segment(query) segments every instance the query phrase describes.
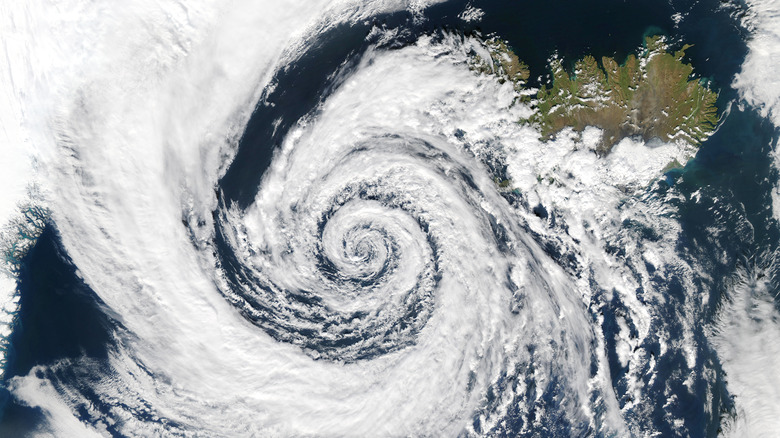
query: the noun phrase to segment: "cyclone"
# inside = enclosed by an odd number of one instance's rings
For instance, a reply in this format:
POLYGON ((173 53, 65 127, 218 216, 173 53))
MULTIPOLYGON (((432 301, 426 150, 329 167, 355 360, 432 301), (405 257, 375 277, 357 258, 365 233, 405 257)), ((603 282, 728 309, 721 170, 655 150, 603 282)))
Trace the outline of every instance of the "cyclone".
POLYGON ((21 212, 0 232, 11 286, 0 327, 4 375, 0 400, 0 435, 25 436, 712 436, 772 429, 752 395, 762 386, 749 376, 773 355, 755 347, 776 331, 775 251, 780 235, 773 209, 752 199, 774 200, 777 172, 771 160, 777 140, 769 104, 756 103, 756 61, 742 37, 760 33, 762 21, 750 15, 758 6, 666 3, 664 7, 610 4, 611 22, 595 13, 591 41, 571 37, 594 7, 576 4, 567 14, 549 12, 550 5, 500 5, 496 2, 354 1, 264 4, 136 0, 122 7, 76 2, 7 7, 2 30, 15 37, 2 45, 9 59, 31 59, 4 69, 13 103, 7 113, 24 121, 6 131, 32 156, 21 212), (552 78, 532 75, 518 88, 492 60, 501 34, 533 72, 591 51, 619 59, 636 50, 659 25, 670 45, 693 42, 692 62, 717 92, 719 120, 700 146, 678 139, 624 137, 604 152, 600 127, 540 134, 533 95, 552 78), (716 45, 705 22, 724 28, 716 45), (722 51, 728 61, 709 60, 722 51))
MULTIPOLYGON (((416 111, 443 101, 453 84, 476 86, 475 99, 498 91, 494 84, 484 83, 456 63, 466 61, 466 41, 451 35, 423 38, 414 45, 394 51, 372 46, 363 54, 358 67, 322 105, 293 126, 250 202, 230 201, 223 191, 214 218, 214 256, 203 269, 216 274, 221 293, 243 316, 282 345, 292 345, 311 359, 304 373, 316 375, 338 363, 353 376, 345 389, 341 376, 322 375, 318 380, 328 393, 354 393, 349 388, 377 388, 356 398, 375 408, 364 408, 368 418, 380 418, 399 402, 426 401, 407 415, 388 420, 388 431, 407 429, 423 433, 448 430, 457 433, 476 410, 483 413, 470 427, 475 434, 501 428, 502 404, 513 404, 531 392, 505 380, 518 368, 532 369, 552 394, 573 391, 572 400, 545 400, 527 409, 554 409, 578 427, 592 421, 576 411, 576 405, 601 396, 602 388, 588 388, 589 372, 581 363, 598 364, 582 305, 572 293, 576 289, 530 236, 509 204, 500 195, 483 163, 439 130, 437 117, 416 111), (408 65, 408 77, 377 86, 374 78, 385 78, 397 63, 408 65), (398 85, 413 79, 427 91, 397 89, 398 85), (399 397, 391 388, 400 380, 411 394, 399 397), (500 400, 485 401, 487 390, 501 394, 500 400), (452 76, 447 84, 433 79, 442 74, 452 76), (445 416, 431 415, 431 409, 451 412, 445 416), (433 63, 430 76, 419 77, 433 63), (387 111, 407 116, 387 117, 387 111)), ((336 434, 372 433, 353 424, 349 430, 334 429, 336 434)), ((309 433, 326 429, 314 426, 309 433)))

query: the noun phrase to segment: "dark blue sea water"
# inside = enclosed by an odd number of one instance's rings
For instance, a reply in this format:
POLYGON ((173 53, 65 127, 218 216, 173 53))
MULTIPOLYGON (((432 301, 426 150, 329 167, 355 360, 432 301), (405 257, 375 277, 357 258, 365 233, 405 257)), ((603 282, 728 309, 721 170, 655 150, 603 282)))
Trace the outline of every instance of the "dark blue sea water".
MULTIPOLYGON (((546 74, 547 59, 555 52, 571 61, 586 54, 624 58, 642 44, 643 35, 662 32, 674 41, 695 44, 686 54, 699 75, 711 79, 714 88, 720 91, 719 110, 724 111, 737 97, 730 84, 746 54, 745 35, 719 1, 649 2, 602 1, 588 2, 569 0, 548 2, 486 1, 469 3, 484 9, 485 17, 477 24, 466 24, 456 17, 467 4, 460 0, 429 8, 423 23, 406 13, 376 17, 373 22, 334 28, 314 41, 294 64, 276 76, 277 87, 263 95, 243 135, 235 161, 216 187, 222 204, 244 208, 254 200, 260 180, 287 132, 301 117, 311 112, 337 85, 333 72, 353 68, 360 54, 372 43, 365 39, 374 25, 404 28, 405 32, 387 48, 411 43, 421 34, 447 31, 501 35, 531 68, 533 81, 546 74), (678 27, 671 18, 677 11, 687 14, 678 27)), ((658 377, 645 390, 658 396, 639 421, 666 436, 675 436, 665 419, 666 384, 679 401, 672 407, 694 437, 716 436, 722 420, 734 407, 717 356, 703 334, 705 325, 717 309, 728 276, 747 256, 770 252, 779 246, 780 232, 772 219, 770 193, 778 179, 770 156, 778 135, 773 126, 748 107, 741 111, 734 104, 717 133, 704 143, 696 156, 684 169, 670 171, 656 189, 659 197, 672 188, 685 195, 678 198, 679 221, 684 231, 678 245, 679 252, 701 264, 715 281, 705 286, 713 293, 696 332, 698 342, 697 367, 715 369, 715 380, 700 374, 695 375, 692 394, 677 373, 686 359, 680 354, 660 355, 658 339, 649 339, 643 347, 658 357, 658 377), (702 194, 699 202, 686 201, 697 190, 702 194), (712 236, 712 229, 734 230, 712 236), (705 398, 708 388, 716 395, 711 401, 705 398), (715 258, 712 254, 726 254, 725 258, 715 258)), ((80 277, 58 237, 56 223, 51 223, 22 263, 19 279, 21 309, 12 339, 5 381, 30 373, 35 367, 85 355, 100 363, 113 348, 114 333, 122 328, 80 277)), ((13 399, 5 389, 0 388, 0 437, 24 436, 34 432, 42 420, 42 413, 13 399)), ((630 400, 616 351, 617 318, 624 306, 616 296, 602 310, 612 381, 621 402, 630 400)), ((677 278, 654 278, 668 294, 667 308, 659 309, 669 320, 653 322, 664 326, 673 339, 682 332, 674 310, 685 291, 677 278)), ((38 371, 54 384, 76 388, 99 405, 99 398, 90 396, 90 376, 61 367, 56 371, 38 371)), ((637 224, 623 223, 624 228, 648 239, 659 238, 637 224)), ((550 248, 552 257, 564 257, 550 248)))
MULTIPOLYGON (((79 277, 60 241, 54 224, 50 224, 40 237, 36 245, 27 255, 19 273, 19 287, 21 298, 20 312, 12 338, 9 360, 6 366, 6 381, 14 376, 28 374, 37 365, 51 364, 60 359, 87 356, 98 360, 105 359, 111 346, 111 333, 118 327, 108 316, 101 301, 79 277)), ((3 404, 2 419, 0 426, 0 437, 24 436, 34 430, 43 417, 39 409, 30 408, 9 400, 9 393, 4 388, 0 394, 0 400, 3 404)), ((49 376, 55 381, 69 378, 67 371, 55 376, 49 376)))

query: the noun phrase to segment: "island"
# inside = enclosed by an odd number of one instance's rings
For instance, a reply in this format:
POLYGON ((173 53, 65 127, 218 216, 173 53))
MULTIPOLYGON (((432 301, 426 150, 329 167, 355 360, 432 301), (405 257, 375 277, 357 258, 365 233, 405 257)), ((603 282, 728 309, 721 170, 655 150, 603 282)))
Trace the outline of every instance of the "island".
POLYGON ((646 37, 644 51, 638 55, 629 55, 621 65, 610 57, 602 57, 600 64, 592 55, 575 62, 573 72, 567 72, 561 60, 555 57, 550 64, 552 79, 550 86, 541 86, 534 94, 525 87, 531 72, 506 43, 495 38, 485 41, 491 60, 475 64, 473 68, 478 71, 497 75, 500 81, 511 81, 520 95, 520 100, 529 103, 534 110, 533 116, 519 122, 532 124, 538 127, 543 139, 550 139, 567 126, 579 132, 590 126, 601 128, 604 132, 597 152, 605 154, 624 137, 640 136, 645 140, 657 138, 664 142, 682 140, 697 146, 712 134, 718 122, 716 102, 718 94, 710 89, 707 81, 692 78, 693 68, 682 60, 690 44, 670 54, 665 39, 660 36, 646 37))

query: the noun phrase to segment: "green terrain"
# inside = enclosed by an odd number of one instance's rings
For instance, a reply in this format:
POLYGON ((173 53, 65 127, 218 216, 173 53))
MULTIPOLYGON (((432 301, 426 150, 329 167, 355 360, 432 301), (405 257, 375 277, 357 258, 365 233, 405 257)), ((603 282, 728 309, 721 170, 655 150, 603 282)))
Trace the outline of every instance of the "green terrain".
POLYGON ((480 73, 491 74, 496 74, 500 82, 511 81, 514 85, 517 92, 522 91, 530 75, 530 70, 506 44, 505 42, 494 37, 484 42, 490 56, 489 60, 475 57, 472 69, 480 73))
MULTIPOLYGON (((552 86, 539 89, 531 103, 536 113, 527 121, 539 127, 543 137, 548 139, 567 126, 581 132, 586 126, 596 126, 604 131, 600 151, 605 154, 621 139, 628 136, 640 136, 646 140, 657 138, 665 142, 681 139, 697 146, 713 132, 718 120, 716 103, 717 95, 702 81, 690 78, 694 68, 682 61, 688 45, 673 53, 669 53, 662 37, 648 37, 646 41, 646 50, 640 56, 630 55, 621 66, 611 57, 602 57, 600 63, 592 56, 587 56, 575 63, 574 72, 567 72, 560 59, 551 61, 552 86)), ((514 81, 516 90, 522 90, 529 75, 528 69, 505 43, 490 39, 487 44, 500 79, 514 81)))

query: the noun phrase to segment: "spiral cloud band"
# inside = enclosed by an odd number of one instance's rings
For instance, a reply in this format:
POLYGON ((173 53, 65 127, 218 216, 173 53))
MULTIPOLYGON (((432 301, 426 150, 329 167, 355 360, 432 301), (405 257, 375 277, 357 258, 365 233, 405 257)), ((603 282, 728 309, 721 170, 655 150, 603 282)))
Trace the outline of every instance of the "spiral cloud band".
MULTIPOLYGON (((95 8, 64 2, 58 15, 46 15, 46 3, 7 11, 19 28, 47 28, 66 18, 87 31, 37 43, 58 61, 27 76, 56 77, 57 92, 48 96, 33 80, 25 89, 56 104, 27 107, 41 189, 60 250, 77 283, 93 295, 108 344, 104 356, 86 353, 40 365, 7 381, 13 400, 42 412, 41 436, 643 436, 715 429, 728 404, 721 367, 699 320, 710 312, 709 294, 719 265, 696 257, 712 247, 680 250, 682 210, 702 205, 706 190, 689 193, 662 177, 671 161, 683 166, 697 151, 689 144, 624 139, 606 156, 597 154, 600 129, 566 130, 543 142, 536 127, 519 123, 534 111, 522 93, 495 73, 474 67, 491 57, 490 48, 474 25, 486 14, 474 5, 412 1, 279 2, 261 7, 241 1, 228 7, 202 0, 187 5, 141 0, 116 8, 95 8), (703 402, 688 410, 690 398, 703 402)), ((737 224, 732 234, 748 241, 751 226, 738 208, 708 206, 714 215, 737 224)), ((729 346, 720 333, 715 342, 729 346)))
POLYGON ((223 205, 216 221, 218 262, 224 277, 223 294, 241 309, 243 314, 275 339, 301 347, 315 361, 306 366, 316 376, 334 360, 355 375, 346 389, 341 379, 321 374, 326 391, 366 400, 367 418, 381 418, 382 413, 395 413, 385 422, 400 425, 387 430, 459 430, 463 417, 480 408, 486 413, 474 426, 484 431, 493 426, 495 410, 528 396, 505 380, 518 368, 535 369, 536 378, 550 386, 551 392, 570 393, 574 399, 552 403, 546 408, 566 411, 589 398, 587 363, 593 362, 592 337, 571 283, 520 226, 520 222, 482 166, 439 131, 440 121, 418 110, 445 100, 452 84, 473 84, 481 94, 499 92, 445 57, 426 78, 419 75, 436 62, 428 51, 440 51, 442 56, 452 48, 424 43, 392 53, 369 51, 355 74, 308 120, 291 133, 264 178, 253 203, 244 210, 223 205), (398 64, 408 66, 408 77, 381 85, 376 78, 387 78, 398 64), (413 404, 415 399, 421 403, 404 418, 393 406, 413 404), (402 381, 415 392, 395 395, 393 382, 402 381), (503 398, 486 405, 483 396, 490 387, 503 398), (398 83, 416 81, 415 89, 397 90, 398 83), (454 76, 444 85, 438 79, 442 73, 454 76), (440 410, 451 412, 442 418, 431 414, 440 410))

